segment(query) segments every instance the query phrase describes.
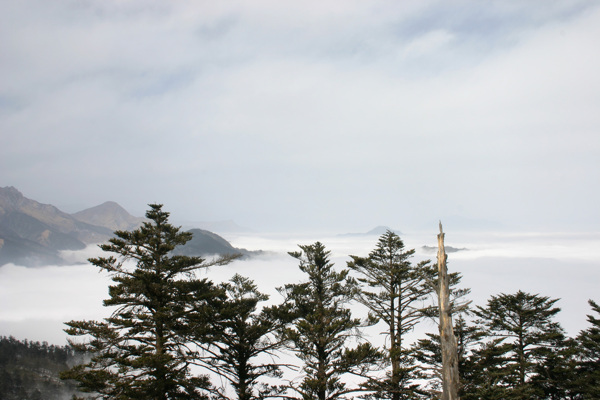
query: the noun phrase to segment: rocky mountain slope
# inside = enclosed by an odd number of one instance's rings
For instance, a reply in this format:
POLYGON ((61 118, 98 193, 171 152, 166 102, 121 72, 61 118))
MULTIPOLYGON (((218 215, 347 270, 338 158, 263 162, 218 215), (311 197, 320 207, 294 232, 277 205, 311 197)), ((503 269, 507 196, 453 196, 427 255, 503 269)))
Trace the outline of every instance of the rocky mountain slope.
POLYGON ((112 232, 118 230, 131 230, 140 226, 144 222, 144 218, 136 217, 132 216, 116 202, 108 201, 100 205, 72 214, 73 217, 82 222, 97 226, 108 228, 112 232))
POLYGON ((43 204, 25 197, 14 187, 0 188, 0 265, 11 262, 31 266, 43 265, 48 263, 61 264, 61 259, 59 254, 60 250, 77 250, 85 248, 87 244, 103 242, 113 233, 109 228, 94 225, 83 222, 51 205, 43 204))
MULTIPOLYGON (((49 204, 43 204, 27 198, 14 187, 0 187, 0 266, 9 263, 28 266, 62 265, 67 263, 60 256, 62 250, 82 250, 89 244, 102 243, 109 239, 115 230, 133 230, 141 225, 145 219, 133 216, 115 202, 109 202, 72 214, 68 214, 49 204)), ((251 255, 248 251, 235 248, 223 238, 207 230, 193 229, 194 238, 179 250, 180 254, 203 256, 221 254, 234 254, 251 255)))

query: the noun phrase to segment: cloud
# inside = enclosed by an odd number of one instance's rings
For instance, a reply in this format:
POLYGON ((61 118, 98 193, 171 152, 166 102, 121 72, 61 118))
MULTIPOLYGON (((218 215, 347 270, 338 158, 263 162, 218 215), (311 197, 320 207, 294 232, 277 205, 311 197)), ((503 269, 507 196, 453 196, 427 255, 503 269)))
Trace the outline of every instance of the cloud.
MULTIPOLYGON (((446 230, 446 245, 469 250, 449 254, 448 270, 460 272, 463 277, 462 286, 472 288, 471 300, 477 305, 483 305, 491 295, 515 292, 521 290, 561 299, 559 306, 563 309, 558 318, 571 335, 586 326, 587 300, 597 295, 598 268, 599 258, 596 250, 599 239, 598 234, 544 233, 511 234, 489 233, 459 233, 446 230)), ((90 264, 35 268, 7 265, 0 268, 0 335, 13 335, 19 338, 63 344, 66 336, 62 331, 65 321, 83 319, 100 319, 109 315, 110 310, 102 306, 102 301, 108 297, 107 288, 111 282, 109 277, 90 264)), ((234 246, 255 250, 266 250, 274 253, 248 260, 239 260, 223 267, 212 267, 198 272, 198 277, 206 277, 217 283, 227 281, 236 273, 253 279, 261 291, 271 296, 270 302, 277 303, 283 300, 276 288, 288 283, 297 283, 307 279, 299 269, 297 261, 286 253, 299 250, 297 246, 321 241, 332 253, 331 260, 339 270, 345 267, 350 255, 367 256, 377 243, 377 237, 343 237, 331 235, 264 235, 242 235, 228 238, 234 246)), ((436 245, 436 226, 428 233, 411 233, 401 235, 407 249, 416 249, 415 262, 436 256, 422 250, 422 245, 436 245)), ((420 328, 415 335, 436 329, 428 325, 420 328)), ((89 248, 80 252, 79 259, 89 255, 89 248)))
POLYGON ((9 264, 0 268, 2 290, 0 303, 3 304, 0 319, 4 321, 17 321, 37 319, 46 320, 63 320, 67 318, 77 319, 86 316, 91 319, 99 317, 102 308, 99 300, 107 295, 107 276, 99 273, 95 268, 88 264, 69 266, 51 266, 39 268, 28 268, 9 264))
POLYGON ((35 0, 2 5, 0 34, 10 39, 0 44, 0 129, 8 133, 1 151, 1 180, 42 201, 60 205, 76 202, 83 208, 113 199, 140 216, 146 203, 157 201, 191 219, 236 219, 239 223, 264 229, 301 229, 360 226, 417 224, 421 219, 464 212, 470 217, 541 226, 557 208, 556 226, 588 226, 597 214, 597 154, 599 150, 597 104, 599 59, 594 40, 598 35, 599 9, 586 2, 559 2, 543 8, 520 4, 462 2, 454 5, 432 0, 413 5, 383 0, 366 3, 331 1, 284 5, 274 1, 206 3, 92 1, 52 4, 35 0))

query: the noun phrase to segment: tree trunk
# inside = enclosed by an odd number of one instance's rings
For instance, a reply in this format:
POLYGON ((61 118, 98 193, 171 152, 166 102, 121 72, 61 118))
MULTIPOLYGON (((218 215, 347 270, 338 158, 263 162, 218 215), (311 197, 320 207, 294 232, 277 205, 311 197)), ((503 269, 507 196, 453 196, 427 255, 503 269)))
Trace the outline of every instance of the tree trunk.
POLYGON ((453 328, 450 304, 449 282, 446 262, 447 256, 444 245, 444 235, 441 223, 439 224, 440 232, 438 239, 438 252, 437 256, 439 281, 438 286, 439 312, 440 323, 439 324, 442 359, 442 379, 443 385, 442 400, 458 400, 458 388, 459 384, 458 365, 457 343, 453 328))

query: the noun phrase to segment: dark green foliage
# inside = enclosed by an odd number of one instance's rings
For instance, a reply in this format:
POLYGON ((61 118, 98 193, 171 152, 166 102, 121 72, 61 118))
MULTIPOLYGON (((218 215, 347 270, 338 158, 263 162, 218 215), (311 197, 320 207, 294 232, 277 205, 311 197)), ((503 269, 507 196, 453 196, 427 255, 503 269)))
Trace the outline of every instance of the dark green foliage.
POLYGON ((504 384, 505 370, 504 366, 506 361, 505 354, 510 346, 507 344, 502 345, 502 339, 491 339, 486 342, 481 343, 479 347, 474 349, 466 363, 468 367, 460 371, 461 377, 461 400, 468 400, 484 399, 497 400, 501 400, 505 398, 507 390, 504 384))
MULTIPOLYGON (((425 386, 431 398, 439 398, 442 389, 441 374, 442 360, 439 334, 427 333, 427 339, 419 339, 414 346, 414 352, 416 360, 422 365, 423 373, 427 380, 425 386)), ((473 377, 473 370, 471 356, 474 345, 479 341, 483 334, 475 325, 469 325, 461 314, 455 319, 454 326, 454 333, 457 339, 458 365, 460 380, 463 390, 467 390, 473 377)))
POLYGON ((17 340, 12 337, 0 337, 0 399, 5 400, 37 399, 42 400, 50 399, 67 398, 78 393, 75 385, 69 382, 64 382, 59 379, 59 372, 83 361, 83 355, 77 353, 69 346, 57 346, 44 343, 17 340))
POLYGON ((361 320, 353 318, 347 305, 356 290, 355 282, 348 279, 348 270, 336 272, 329 260, 330 253, 320 242, 310 245, 300 246, 302 252, 289 253, 300 261, 299 267, 308 277, 308 281, 298 284, 289 284, 279 290, 284 294, 294 320, 291 327, 285 329, 284 336, 289 341, 289 345, 303 362, 304 377, 300 385, 292 385, 293 389, 305 399, 331 400, 341 398, 357 389, 348 386, 340 379, 346 374, 365 376, 371 367, 378 363, 380 355, 369 343, 360 344, 355 348, 349 349, 346 342, 357 335, 361 320))
POLYGON ((366 258, 351 255, 352 261, 348 262, 348 267, 359 274, 358 280, 362 285, 356 296, 357 300, 369 309, 369 318, 372 323, 383 321, 389 341, 386 350, 386 362, 392 368, 385 378, 373 379, 366 386, 375 392, 377 398, 388 398, 396 400, 413 398, 418 386, 413 382, 420 377, 409 348, 403 343, 405 336, 426 316, 426 308, 424 302, 433 291, 431 283, 436 275, 436 271, 428 265, 428 261, 413 265, 409 260, 414 254, 414 249, 405 251, 403 242, 397 234, 389 230, 380 237, 376 247, 366 258))
MULTIPOLYGON (((256 285, 249 279, 236 274, 230 282, 220 285, 228 297, 216 308, 213 317, 213 330, 206 340, 209 345, 204 356, 200 360, 202 364, 228 381, 235 391, 235 398, 241 400, 251 400, 279 394, 281 389, 258 381, 262 377, 281 377, 281 365, 275 362, 276 352, 282 345, 282 341, 275 333, 281 330, 285 322, 281 317, 281 310, 277 307, 265 307, 259 311, 259 303, 268 300, 268 296, 258 291, 256 285), (256 360, 262 356, 262 361, 256 360)), ((227 399, 224 391, 220 390, 219 397, 227 399)))
POLYGON ((557 336, 546 346, 539 348, 536 356, 539 361, 535 367, 535 373, 531 379, 531 384, 538 390, 535 398, 555 400, 568 399, 574 400, 583 398, 578 394, 581 389, 578 382, 579 378, 576 371, 577 363, 577 354, 579 350, 575 340, 557 336))
MULTIPOLYGON (((66 332, 74 336, 91 337, 89 341, 81 343, 70 342, 75 348, 92 354, 90 362, 75 367, 63 373, 62 378, 76 380, 82 390, 97 394, 97 398, 112 399, 204 399, 210 384, 205 376, 192 376, 189 366, 196 357, 196 352, 187 344, 191 335, 204 330, 199 324, 207 324, 210 306, 221 294, 213 284, 205 279, 197 280, 192 273, 199 268, 207 266, 202 258, 172 255, 173 249, 191 240, 191 233, 183 232, 167 222, 169 213, 162 211, 162 205, 150 205, 150 209, 145 216, 150 220, 134 231, 117 231, 109 243, 100 246, 104 251, 117 254, 119 258, 113 256, 90 259, 91 263, 112 275, 113 285, 109 287, 109 298, 103 302, 105 306, 115 307, 112 315, 102 322, 92 321, 70 321, 66 332)), ((213 263, 225 264, 229 259, 220 259, 213 263)))
POLYGON ((501 392, 503 397, 509 399, 532 398, 540 398, 545 394, 541 383, 540 368, 548 366, 555 350, 563 346, 561 344, 564 339, 563 329, 551 319, 561 310, 553 305, 559 300, 519 291, 515 294, 503 294, 492 296, 485 307, 478 307, 474 312, 479 318, 479 324, 490 339, 476 354, 478 367, 481 375, 489 381, 475 386, 487 388, 491 387, 501 392))
POLYGON ((577 391, 583 399, 600 399, 600 306, 595 302, 589 299, 589 304, 595 314, 587 315, 587 320, 591 326, 585 330, 580 332, 576 339, 578 364, 576 371, 577 375, 577 391))

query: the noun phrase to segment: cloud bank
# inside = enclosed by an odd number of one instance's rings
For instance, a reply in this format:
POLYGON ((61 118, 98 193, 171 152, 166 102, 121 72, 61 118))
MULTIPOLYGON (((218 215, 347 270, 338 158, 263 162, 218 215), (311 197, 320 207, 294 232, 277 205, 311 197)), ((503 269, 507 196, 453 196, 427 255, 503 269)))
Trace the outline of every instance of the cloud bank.
MULTIPOLYGON (((600 239, 598 234, 581 235, 536 233, 515 235, 481 234, 459 235, 448 233, 445 244, 469 249, 449 254, 449 270, 462 273, 462 286, 472 289, 469 299, 476 305, 484 305, 490 296, 501 293, 514 293, 519 290, 562 299, 556 304, 563 309, 558 318, 570 336, 587 327, 586 314, 590 314, 587 299, 597 299, 597 283, 600 278, 599 258, 597 250, 600 239)), ((90 264, 79 264, 71 266, 34 268, 6 265, 0 268, 0 334, 59 344, 65 344, 64 322, 76 319, 101 319, 110 315, 110 309, 102 307, 102 301, 108 297, 109 277, 90 264)), ((293 236, 275 235, 264 237, 249 235, 231 239, 233 246, 265 250, 271 252, 265 256, 199 271, 199 276, 208 278, 217 283, 227 281, 236 273, 252 278, 261 291, 270 295, 272 303, 279 303, 282 299, 276 288, 288 283, 295 283, 305 280, 296 260, 288 255, 287 251, 297 251, 297 244, 311 244, 319 240, 332 252, 331 259, 337 268, 344 268, 349 255, 367 256, 376 244, 378 237, 353 237, 297 235, 293 236)), ((435 235, 409 235, 402 235, 407 249, 416 248, 414 260, 435 259, 435 255, 423 251, 420 246, 436 244, 435 235)), ((436 330, 431 323, 420 326, 414 337, 436 330)), ((90 255, 88 250, 82 250, 79 258, 90 255)), ((379 337, 375 329, 374 337, 379 337)))

